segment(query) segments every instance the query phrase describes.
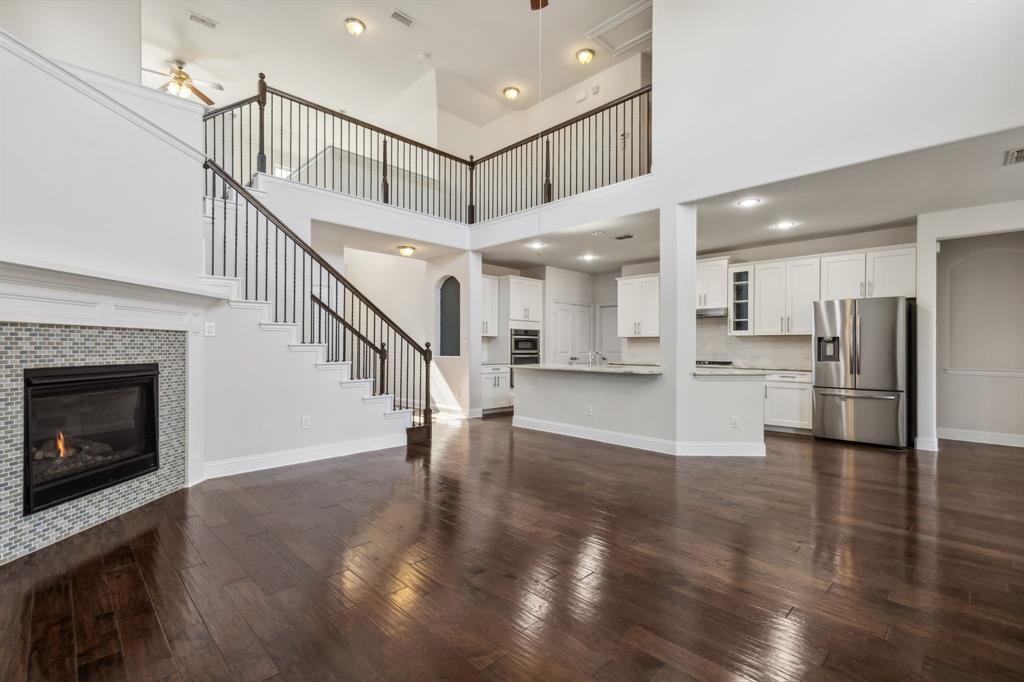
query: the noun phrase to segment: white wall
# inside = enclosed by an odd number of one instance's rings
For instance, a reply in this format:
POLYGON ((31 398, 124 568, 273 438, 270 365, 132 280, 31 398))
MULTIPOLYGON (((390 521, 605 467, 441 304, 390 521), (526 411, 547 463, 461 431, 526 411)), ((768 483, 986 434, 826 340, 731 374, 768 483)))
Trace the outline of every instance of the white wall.
POLYGON ((1020 77, 1020 57, 1024 42, 1024 3, 993 0, 937 2, 762 2, 747 0, 733 2, 656 0, 654 7, 654 168, 670 196, 685 201, 1024 125, 1024 81, 1020 77))
POLYGON ((432 380, 432 398, 442 412, 464 416, 479 416, 481 401, 479 378, 479 369, 482 358, 481 336, 470 331, 479 330, 482 318, 482 301, 480 287, 482 271, 480 255, 472 251, 440 257, 426 261, 425 284, 420 288, 422 307, 430 313, 427 322, 427 335, 434 349, 434 365, 438 374, 432 380), (442 280, 452 275, 460 282, 460 357, 444 357, 439 355, 438 314, 438 289, 442 280))
POLYGON ((916 239, 916 223, 903 226, 809 239, 760 245, 747 248, 733 249, 699 254, 701 258, 714 256, 719 257, 728 256, 731 263, 751 262, 781 258, 793 258, 841 251, 899 245, 913 244, 916 239))
POLYGON ((177 288, 197 286, 202 269, 201 203, 202 155, 180 140, 137 117, 61 69, 8 38, 0 37, 0 71, 5 91, 19 95, 0 98, 0 230, 0 256, 3 260, 97 273, 117 279, 139 280, 177 288))
POLYGON ((0 27, 48 58, 80 66, 135 84, 141 83, 141 0, 4 0, 0 5, 0 27))
POLYGON ((620 272, 611 272, 598 275, 594 275, 592 279, 593 301, 594 305, 617 305, 618 299, 617 279, 620 275, 620 272))
POLYGON ((389 255, 349 248, 344 249, 345 277, 414 339, 421 343, 432 338, 428 335, 430 310, 423 305, 419 292, 426 284, 427 262, 422 260, 389 255))
POLYGON ((1024 200, 922 215, 918 219, 917 260, 917 371, 918 432, 916 446, 920 449, 938 450, 936 378, 939 367, 937 352, 937 264, 936 244, 940 240, 1007 232, 1024 229, 1024 200))
POLYGON ((984 441, 1024 446, 1024 275, 1024 231, 942 241, 937 261, 936 336, 938 432, 940 437, 984 441))
POLYGON ((431 69, 404 90, 393 97, 366 120, 377 126, 405 136, 423 144, 434 146, 438 145, 437 86, 435 71, 431 69))

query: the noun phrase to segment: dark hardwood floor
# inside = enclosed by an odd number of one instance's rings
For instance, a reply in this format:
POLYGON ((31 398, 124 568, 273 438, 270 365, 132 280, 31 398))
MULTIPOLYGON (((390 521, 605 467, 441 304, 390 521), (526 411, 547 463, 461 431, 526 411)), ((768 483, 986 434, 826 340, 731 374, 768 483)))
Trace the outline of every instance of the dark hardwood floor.
POLYGON ((0 680, 545 680, 997 680, 1024 679, 1024 450, 944 442, 942 454, 886 451, 779 436, 769 438, 767 458, 673 458, 511 428, 506 418, 436 426, 433 452, 398 449, 214 480, 161 500, 0 569, 0 680))

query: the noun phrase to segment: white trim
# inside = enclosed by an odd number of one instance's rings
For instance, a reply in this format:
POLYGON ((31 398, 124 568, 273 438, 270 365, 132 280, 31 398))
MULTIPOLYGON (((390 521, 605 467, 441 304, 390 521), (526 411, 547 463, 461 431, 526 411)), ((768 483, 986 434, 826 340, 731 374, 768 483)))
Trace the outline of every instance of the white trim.
POLYGON ((935 452, 938 452, 938 438, 924 437, 919 436, 916 437, 914 446, 916 450, 935 452))
POLYGON ((985 369, 963 368, 944 368, 945 373, 950 375, 983 376, 1005 378, 1024 378, 1024 370, 1018 369, 985 369))
POLYGON ((176 136, 148 120, 104 93, 80 77, 53 61, 36 52, 5 31, 0 30, 0 48, 49 75, 114 113, 201 164, 207 159, 204 154, 176 136))
POLYGON ((622 54, 635 47, 649 43, 652 37, 653 27, 635 36, 621 45, 617 48, 604 38, 605 35, 642 12, 652 7, 654 0, 641 0, 588 31, 586 36, 600 45, 607 51, 615 56, 622 54))
POLYGON ((513 427, 579 438, 675 456, 764 456, 766 452, 764 442, 682 442, 605 430, 552 421, 519 416, 513 416, 513 427))
POLYGON ((942 439, 1008 446, 1024 448, 1024 434, 1017 434, 938 427, 938 436, 942 439))
POLYGON ((393 434, 305 447, 215 461, 204 462, 203 479, 209 479, 334 458, 372 451, 405 446, 407 442, 407 435, 403 432, 393 434))

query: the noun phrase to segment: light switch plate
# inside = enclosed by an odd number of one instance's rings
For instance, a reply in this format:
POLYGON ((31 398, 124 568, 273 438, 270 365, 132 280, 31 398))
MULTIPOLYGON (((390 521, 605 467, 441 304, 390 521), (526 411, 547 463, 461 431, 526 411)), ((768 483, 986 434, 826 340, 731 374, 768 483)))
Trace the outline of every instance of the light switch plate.
POLYGON ((215 322, 206 322, 204 326, 204 330, 205 336, 210 337, 214 337, 216 334, 215 322))

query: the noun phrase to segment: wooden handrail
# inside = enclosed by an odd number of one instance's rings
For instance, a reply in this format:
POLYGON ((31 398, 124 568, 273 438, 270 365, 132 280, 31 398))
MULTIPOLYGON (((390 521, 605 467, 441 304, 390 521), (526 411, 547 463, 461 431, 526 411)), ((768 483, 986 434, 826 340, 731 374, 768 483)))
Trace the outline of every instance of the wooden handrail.
POLYGON ((203 116, 204 121, 231 110, 232 109, 241 107, 258 101, 258 95, 254 95, 247 98, 219 108, 207 111, 203 116))
POLYGON ((300 237, 283 223, 273 212, 211 159, 207 159, 204 163, 205 168, 215 173, 225 183, 242 196, 280 230, 302 249, 305 254, 318 264, 329 274, 343 284, 345 288, 376 314, 384 322, 413 347, 421 356, 428 357, 429 351, 413 339, 365 295, 354 286, 300 237))
POLYGON ((380 356, 384 355, 383 349, 377 346, 368 338, 355 327, 341 316, 331 307, 322 301, 317 295, 311 293, 311 300, 331 317, 340 323, 362 342, 380 356))

